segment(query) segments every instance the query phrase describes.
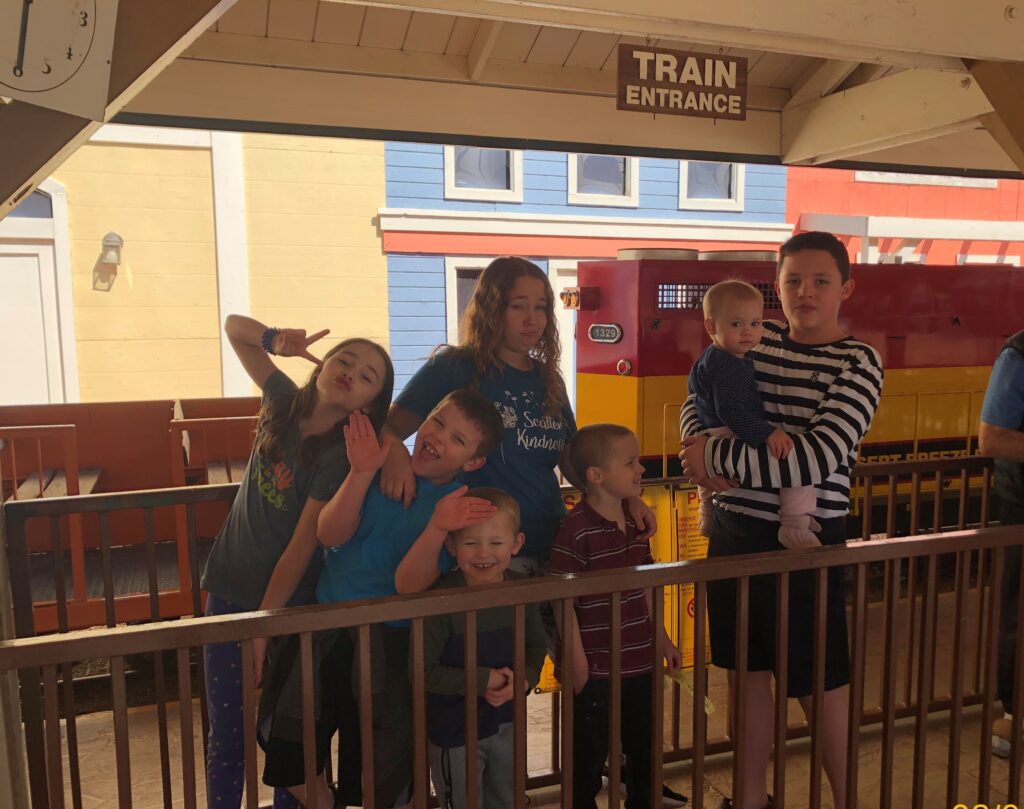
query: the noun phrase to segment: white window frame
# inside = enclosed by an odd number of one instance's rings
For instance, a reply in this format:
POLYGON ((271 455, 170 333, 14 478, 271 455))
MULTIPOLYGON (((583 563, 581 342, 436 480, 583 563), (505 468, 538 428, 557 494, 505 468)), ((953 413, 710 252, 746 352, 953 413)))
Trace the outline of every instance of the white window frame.
MULTIPOLYGON (((741 163, 733 163, 732 182, 732 196, 728 199, 692 199, 687 196, 688 182, 688 168, 690 160, 679 160, 679 210, 686 210, 743 211, 745 200, 745 165, 741 163)), ((709 161, 713 162, 726 162, 724 161, 709 161)))
POLYGON ((1021 256, 1017 255, 998 255, 958 254, 957 259, 957 265, 997 265, 1017 267, 1021 267, 1021 256))
POLYGON ((576 341, 575 336, 565 327, 573 321, 573 311, 565 309, 559 297, 560 291, 567 286, 576 286, 578 279, 578 263, 588 259, 548 258, 548 276, 555 295, 554 305, 556 318, 558 322, 561 353, 560 371, 565 382, 570 403, 575 413, 575 399, 576 341))
POLYGON ((508 149, 510 164, 510 189, 490 189, 457 187, 455 180, 455 146, 448 145, 444 146, 444 199, 501 202, 523 202, 523 156, 520 150, 508 149))
POLYGON ((859 170, 855 172, 855 181, 859 182, 957 187, 995 189, 999 182, 993 178, 980 178, 953 176, 913 174, 905 174, 894 172, 859 170))
POLYGON ((445 302, 446 324, 446 338, 449 345, 459 345, 458 324, 458 294, 457 271, 464 270, 484 269, 494 260, 495 256, 445 256, 445 302))
POLYGON ((625 184, 627 193, 623 195, 613 195, 581 193, 576 190, 578 182, 577 159, 578 153, 567 153, 568 181, 568 191, 567 202, 571 205, 582 205, 604 207, 639 207, 639 157, 625 157, 625 184))

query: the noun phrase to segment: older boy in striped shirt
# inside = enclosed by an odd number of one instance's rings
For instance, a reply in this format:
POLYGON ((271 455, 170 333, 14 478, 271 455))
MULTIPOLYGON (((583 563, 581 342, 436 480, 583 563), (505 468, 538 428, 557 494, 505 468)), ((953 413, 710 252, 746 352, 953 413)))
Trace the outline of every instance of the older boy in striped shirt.
MULTIPOLYGON (((762 344, 749 352, 768 421, 785 428, 795 445, 786 458, 777 460, 766 446, 754 448, 737 439, 704 436, 691 397, 680 416, 683 467, 692 482, 716 489, 708 557, 779 550, 779 488, 814 485, 817 506, 811 514, 821 526, 819 538, 823 546, 845 542, 851 470, 857 446, 868 430, 880 397, 883 374, 879 354, 870 346, 847 335, 838 322, 840 304, 854 292, 846 247, 829 233, 809 232, 792 237, 781 247, 776 284, 788 323, 766 322, 762 344)), ((750 579, 747 717, 734 736, 745 749, 744 809, 760 809, 771 804, 765 785, 772 744, 773 700, 771 688, 775 639, 775 577, 767 576, 750 579)), ((837 809, 845 809, 849 663, 843 567, 828 570, 826 629, 823 759, 837 809)), ((798 698, 809 716, 813 657, 814 575, 803 571, 790 576, 788 696, 798 698)), ((708 584, 708 611, 713 664, 729 670, 730 684, 735 667, 736 582, 722 581, 708 584)))

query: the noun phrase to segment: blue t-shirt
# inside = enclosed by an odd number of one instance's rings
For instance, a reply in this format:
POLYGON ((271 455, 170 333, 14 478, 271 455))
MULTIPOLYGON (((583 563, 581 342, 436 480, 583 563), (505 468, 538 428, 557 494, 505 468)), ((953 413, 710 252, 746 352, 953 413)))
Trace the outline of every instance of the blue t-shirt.
POLYGON ((1014 349, 1006 348, 1000 354, 994 363, 982 407, 981 420, 991 425, 1011 430, 1018 430, 1024 422, 1024 357, 1014 349))
POLYGON ((775 428, 766 420, 763 404, 756 383, 753 359, 736 356, 711 344, 707 347, 694 365, 688 378, 688 392, 695 397, 694 402, 700 422, 707 428, 728 427, 738 439, 757 448, 767 440, 775 428))
MULTIPOLYGON (((355 533, 347 543, 326 550, 324 563, 316 589, 317 602, 330 603, 396 595, 395 574, 399 564, 428 524, 437 501, 461 486, 456 480, 440 486, 421 478, 416 478, 417 496, 410 508, 405 509, 401 501, 394 501, 380 492, 378 475, 371 484, 360 510, 360 521, 355 533)), ((453 567, 453 560, 446 548, 442 548, 439 560, 439 570, 444 573, 453 567)), ((409 626, 408 620, 391 624, 395 626, 409 626)))
MULTIPOLYGON (((486 464, 478 470, 460 476, 469 486, 493 486, 515 497, 520 506, 525 543, 520 555, 545 559, 549 554, 559 522, 565 512, 555 472, 566 443, 576 432, 575 418, 567 402, 558 415, 552 416, 544 412, 545 389, 539 370, 523 371, 504 364, 500 369, 493 369, 477 381, 480 392, 493 402, 501 415, 505 428, 501 446, 487 458, 486 464)), ((474 370, 471 362, 452 350, 441 352, 419 369, 395 401, 399 404, 424 419, 447 393, 473 384, 474 370)))

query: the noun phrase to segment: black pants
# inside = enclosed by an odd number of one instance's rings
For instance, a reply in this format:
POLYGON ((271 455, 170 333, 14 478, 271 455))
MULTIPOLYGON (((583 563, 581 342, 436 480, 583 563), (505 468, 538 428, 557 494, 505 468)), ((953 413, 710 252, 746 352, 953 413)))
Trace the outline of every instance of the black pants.
MULTIPOLYGON (((1005 548, 998 640, 997 678, 997 692, 1006 712, 1012 712, 1013 696, 1016 684, 1024 674, 1014 675, 1018 628, 1019 593, 1022 551, 1020 544, 1005 548)), ((1001 501, 998 513, 1000 521, 1003 525, 1024 524, 1024 506, 1017 504, 1001 501)))
MULTIPOLYGON (((609 746, 609 693, 607 680, 590 678, 580 693, 574 697, 573 750, 574 796, 573 809, 597 809, 595 797, 602 787, 602 773, 609 746)), ((626 759, 625 784, 627 792, 626 809, 650 809, 652 733, 652 675, 644 674, 621 679, 621 746, 626 759)))

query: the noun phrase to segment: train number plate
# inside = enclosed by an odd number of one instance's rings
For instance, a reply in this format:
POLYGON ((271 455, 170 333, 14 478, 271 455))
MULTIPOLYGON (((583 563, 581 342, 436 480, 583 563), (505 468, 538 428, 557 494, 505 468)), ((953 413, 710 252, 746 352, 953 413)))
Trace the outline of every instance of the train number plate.
POLYGON ((611 344, 618 343, 622 338, 623 334, 621 326, 617 324, 611 323, 609 324, 592 324, 588 329, 588 336, 591 341, 597 343, 606 343, 611 344))

